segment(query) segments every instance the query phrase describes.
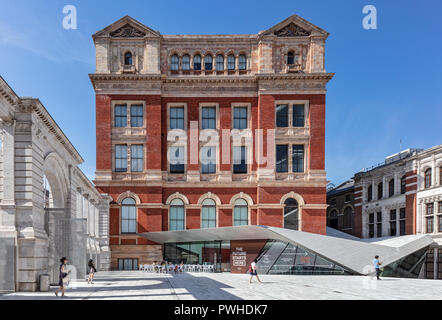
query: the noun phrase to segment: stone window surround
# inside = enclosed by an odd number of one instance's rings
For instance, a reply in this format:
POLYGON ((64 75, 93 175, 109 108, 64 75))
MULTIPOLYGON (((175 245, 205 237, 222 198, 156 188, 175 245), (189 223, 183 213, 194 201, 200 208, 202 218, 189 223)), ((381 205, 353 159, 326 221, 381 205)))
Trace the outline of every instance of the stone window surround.
POLYGON ((141 100, 112 100, 111 105, 111 118, 112 128, 117 130, 136 129, 146 129, 146 102, 141 100), (131 120, 130 113, 131 105, 142 105, 143 107, 143 126, 141 127, 136 127, 132 128, 131 125, 131 120), (127 122, 126 127, 115 127, 115 106, 118 105, 126 105, 127 107, 127 122))
POLYGON ((199 103, 199 130, 201 131, 206 130, 211 131, 215 130, 218 133, 220 126, 220 120, 219 103, 215 103, 203 102, 204 103, 199 103), (215 113, 216 119, 215 124, 216 122, 216 128, 214 129, 202 129, 202 109, 205 107, 215 107, 215 113))
MULTIPOLYGON (((401 178, 407 175, 405 171, 398 171, 392 174, 389 174, 374 178, 369 181, 369 183, 365 183, 363 189, 364 196, 363 199, 363 203, 373 202, 380 201, 385 199, 392 198, 399 195, 406 195, 401 193, 401 178), (389 185, 388 184, 391 179, 395 179, 394 193, 392 197, 389 197, 388 193, 388 189, 389 185), (383 197, 380 199, 378 199, 377 186, 383 181, 383 197), (372 200, 370 201, 367 200, 368 188, 371 184, 372 188, 372 200)), ((406 186, 410 186, 407 183, 406 186)), ((409 178, 407 176, 406 180, 409 178)))
POLYGON ((429 234, 435 234, 442 233, 442 230, 439 230, 439 226, 438 221, 439 217, 442 217, 442 213, 438 205, 442 199, 442 195, 437 196, 429 197, 420 199, 417 214, 418 216, 420 213, 421 225, 421 230, 423 233, 427 233, 426 226, 426 219, 429 217, 433 217, 433 233, 429 234), (429 204, 433 204, 433 214, 429 215, 427 213, 427 207, 429 204))
POLYGON ((241 132, 248 130, 251 130, 252 126, 251 105, 252 107, 251 103, 247 103, 235 102, 236 103, 231 103, 231 127, 233 131, 234 121, 234 111, 235 107, 247 107, 247 128, 242 130, 236 129, 234 130, 238 130, 241 132))
POLYGON ((143 169, 140 173, 140 171, 132 172, 135 174, 140 174, 145 172, 146 171, 145 166, 146 168, 146 154, 147 150, 145 143, 135 142, 124 142, 126 143, 120 142, 112 142, 112 172, 118 174, 128 174, 132 173, 131 168, 131 146, 134 145, 142 145, 143 147, 143 169), (116 145, 126 145, 127 147, 127 171, 125 172, 118 172, 115 170, 116 168, 115 158, 116 154, 116 145))
POLYGON ((305 141, 297 142, 283 142, 277 141, 275 144, 275 152, 276 150, 276 145, 288 145, 288 172, 276 172, 276 152, 275 155, 275 166, 274 170, 276 175, 276 180, 282 180, 291 179, 291 180, 308 175, 309 171, 308 167, 309 149, 309 143, 305 141), (304 172, 293 172, 292 169, 293 163, 292 154, 294 145, 304 145, 304 172))
POLYGON ((275 110, 275 120, 274 127, 276 131, 276 134, 286 131, 290 129, 293 130, 305 130, 305 129, 309 130, 310 126, 308 121, 310 114, 310 100, 277 100, 274 102, 275 110), (276 109, 278 105, 288 105, 288 128, 281 128, 277 127, 276 109), (304 112, 304 127, 293 127, 293 105, 299 105, 304 104, 305 107, 304 112))

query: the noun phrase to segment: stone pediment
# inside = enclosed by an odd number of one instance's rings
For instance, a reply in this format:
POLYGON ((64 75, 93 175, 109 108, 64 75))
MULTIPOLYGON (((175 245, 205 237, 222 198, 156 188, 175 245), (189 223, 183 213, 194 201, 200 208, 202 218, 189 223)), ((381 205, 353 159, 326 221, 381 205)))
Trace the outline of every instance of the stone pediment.
POLYGON ((146 36, 146 33, 136 28, 129 24, 127 24, 122 27, 110 33, 110 36, 113 37, 134 38, 137 38, 146 36))
POLYGON ((293 15, 288 18, 265 31, 260 32, 258 36, 264 36, 273 35, 279 37, 301 37, 318 36, 327 38, 329 34, 324 30, 304 19, 296 15, 293 15))
POLYGON ((161 37, 160 33, 148 27, 134 19, 129 16, 126 16, 121 19, 115 22, 103 29, 94 34, 92 38, 105 38, 109 37, 116 38, 134 38, 157 37, 161 37))
POLYGON ((291 23, 286 26, 280 29, 275 31, 274 34, 279 37, 293 37, 304 36, 308 36, 312 33, 308 31, 297 25, 293 23, 291 23))

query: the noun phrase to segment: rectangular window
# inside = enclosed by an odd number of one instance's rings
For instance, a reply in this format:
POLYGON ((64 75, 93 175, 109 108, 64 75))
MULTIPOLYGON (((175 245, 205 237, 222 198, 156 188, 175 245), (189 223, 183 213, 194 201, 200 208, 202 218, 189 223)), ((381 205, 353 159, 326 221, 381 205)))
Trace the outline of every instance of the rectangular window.
POLYGON ((438 232, 441 233, 442 233, 442 215, 439 215, 438 218, 438 232))
POLYGON ((439 201, 438 206, 438 213, 442 213, 442 201, 439 201))
POLYGON ((247 149, 246 146, 242 146, 238 147, 233 147, 233 173, 236 174, 243 174, 247 173, 247 157, 246 153, 247 149))
POLYGON ((394 210, 390 210, 390 236, 396 236, 397 234, 397 213, 395 209, 394 210))
POLYGON ((241 130, 249 128, 248 127, 248 108, 246 107, 234 107, 234 108, 233 129, 237 129, 241 130))
POLYGON ((116 145, 115 148, 115 171, 118 172, 127 172, 127 145, 116 145))
POLYGON ((399 215, 400 222, 399 220, 400 229, 399 231, 401 236, 405 235, 406 233, 406 208, 400 208, 400 217, 399 215))
POLYGON ((382 237, 382 212, 378 212, 377 215, 377 235, 375 235, 379 238, 382 237))
POLYGON ((170 171, 170 173, 175 174, 183 174, 185 171, 185 163, 184 159, 185 159, 184 155, 185 149, 184 147, 170 147, 169 150, 170 171))
POLYGON ((143 127, 143 105, 132 105, 130 110, 131 114, 130 113, 131 119, 131 127, 143 127))
POLYGON ((126 259, 118 259, 118 270, 123 271, 129 271, 138 270, 138 259, 135 259, 130 258, 126 259))
POLYGON ((368 223, 369 231, 369 238, 374 238, 375 233, 374 232, 374 224, 375 220, 374 213, 370 213, 372 214, 369 214, 369 225, 368 223))
POLYGON ((276 148, 276 171, 279 173, 283 173, 288 172, 288 145, 277 145, 276 148))
POLYGON ((288 105, 278 105, 276 108, 276 126, 279 128, 287 128, 288 126, 288 105))
POLYGON ((202 121, 202 125, 201 128, 204 129, 216 129, 216 107, 202 107, 202 113, 201 117, 202 121))
POLYGON ((305 105, 301 104, 296 104, 294 105, 293 106, 293 127, 304 127, 305 125, 305 105))
POLYGON ((292 148, 292 171, 295 173, 300 173, 304 172, 304 145, 293 145, 292 148))
POLYGON ((426 215, 433 215, 434 213, 434 204, 432 203, 430 203, 426 205, 426 215))
POLYGON ((184 125, 184 107, 171 107, 170 110, 170 129, 180 129, 184 130, 185 126, 184 125))
POLYGON ((429 233, 433 233, 434 231, 434 217, 426 217, 426 232, 429 233))
POLYGON ((202 147, 201 150, 201 172, 204 174, 215 174, 216 172, 216 147, 202 147))
POLYGON ((115 105, 114 112, 114 123, 115 127, 126 127, 127 125, 127 106, 125 105, 115 105))
POLYGON ((142 172, 143 170, 144 159, 143 152, 143 145, 131 145, 131 172, 142 172))

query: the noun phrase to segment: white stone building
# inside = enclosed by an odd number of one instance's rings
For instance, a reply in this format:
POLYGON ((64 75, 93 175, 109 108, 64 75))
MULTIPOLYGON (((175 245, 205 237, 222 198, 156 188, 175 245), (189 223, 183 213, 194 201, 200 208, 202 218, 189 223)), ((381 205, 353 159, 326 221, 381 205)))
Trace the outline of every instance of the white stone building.
POLYGON ((108 226, 109 197, 99 193, 78 167, 83 161, 80 155, 38 99, 19 97, 0 76, 0 256, 0 291, 35 291, 39 289, 39 275, 49 274, 51 283, 58 283, 59 260, 63 255, 68 258, 75 278, 82 279, 86 274, 88 257, 94 259, 99 269, 109 269, 108 226))

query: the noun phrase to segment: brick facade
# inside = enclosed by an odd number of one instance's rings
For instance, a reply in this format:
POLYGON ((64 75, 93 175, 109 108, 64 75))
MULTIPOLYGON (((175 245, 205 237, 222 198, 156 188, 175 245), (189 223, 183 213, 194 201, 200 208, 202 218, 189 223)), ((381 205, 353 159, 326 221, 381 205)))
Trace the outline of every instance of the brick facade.
MULTIPOLYGON (((96 93, 97 145, 97 167, 95 183, 101 192, 108 194, 113 198, 110 213, 110 242, 112 253, 112 268, 117 268, 119 258, 137 258, 139 263, 150 263, 161 258, 161 246, 139 237, 136 233, 170 231, 170 203, 175 197, 184 203, 184 229, 201 229, 202 202, 206 197, 216 201, 216 227, 233 226, 235 201, 240 198, 247 202, 248 224, 284 227, 284 200, 295 199, 298 205, 299 230, 322 234, 326 234, 326 176, 324 163, 325 143, 325 116, 326 84, 334 75, 324 72, 324 46, 328 33, 297 16, 293 16, 259 35, 184 36, 161 35, 129 17, 125 17, 93 35, 97 57, 97 72, 90 77, 96 93), (169 171, 168 152, 171 146, 170 107, 179 106, 184 110, 183 146, 186 156, 185 171, 179 174, 169 171), (234 142, 233 133, 233 109, 239 106, 247 108, 247 127, 239 132, 252 142, 247 145, 247 156, 250 161, 245 174, 234 174, 232 160, 234 142), (295 144, 304 148, 302 169, 276 172, 275 148, 276 144, 287 145, 290 151, 295 144), (217 156, 216 173, 203 175, 194 147, 198 150, 209 141, 201 139, 209 134, 217 138, 216 150, 217 156), (115 125, 115 105, 143 105, 143 124, 135 128, 130 126, 119 127, 115 125), (122 232, 122 201, 127 197, 136 200, 136 232, 126 234, 122 232), (208 130, 201 129, 201 108, 205 106, 216 106, 216 128, 208 130), (131 145, 143 145, 143 170, 131 171, 131 145), (127 170, 116 170, 116 146, 127 145, 127 170), (289 126, 276 129, 276 107, 287 104, 289 126), (293 124, 295 105, 303 106, 304 125, 296 128, 293 124), (287 58, 288 51, 296 54, 296 63, 289 64, 287 58), (208 54, 213 58, 213 67, 210 71, 206 61, 208 54), (193 63, 198 60, 201 56, 201 70, 193 63), (217 63, 219 55, 223 56, 223 66, 217 63), (294 33, 291 24, 296 24, 300 29, 294 33), (234 56, 233 68, 227 63, 234 56), (188 70, 185 66, 188 56, 190 60, 188 70), (259 161, 259 153, 267 161, 259 161)), ((287 155, 286 162, 295 169, 294 160, 287 155)), ((128 110, 127 122, 132 121, 128 110)))

